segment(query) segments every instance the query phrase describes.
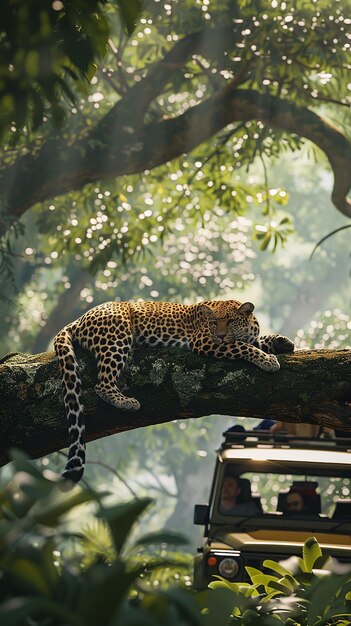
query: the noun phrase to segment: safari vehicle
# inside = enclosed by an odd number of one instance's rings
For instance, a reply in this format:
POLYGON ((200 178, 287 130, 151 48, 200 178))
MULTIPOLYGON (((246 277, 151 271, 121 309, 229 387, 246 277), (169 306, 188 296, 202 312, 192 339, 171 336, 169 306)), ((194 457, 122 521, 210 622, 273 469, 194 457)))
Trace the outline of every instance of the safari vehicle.
POLYGON ((328 440, 303 438, 280 435, 273 437, 266 433, 254 431, 241 433, 227 431, 224 435, 225 439, 217 454, 214 476, 208 505, 195 505, 194 523, 205 526, 203 547, 199 548, 194 567, 194 588, 203 589, 217 574, 231 581, 247 581, 246 565, 265 571, 263 563, 268 558, 291 566, 296 556, 301 556, 303 544, 308 537, 315 536, 324 553, 331 555, 334 570, 342 572, 351 568, 351 439, 338 439, 328 440), (235 477, 238 485, 237 509, 224 509, 221 504, 223 493, 223 481, 228 477, 235 477), (299 493, 305 504, 305 511, 288 510, 287 503, 292 492, 299 493))

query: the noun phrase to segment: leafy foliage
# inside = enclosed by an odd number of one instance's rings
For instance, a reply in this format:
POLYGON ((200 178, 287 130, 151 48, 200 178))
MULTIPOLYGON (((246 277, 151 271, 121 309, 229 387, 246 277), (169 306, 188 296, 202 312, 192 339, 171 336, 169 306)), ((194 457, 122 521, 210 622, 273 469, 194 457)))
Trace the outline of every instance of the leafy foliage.
POLYGON ((351 579, 349 574, 341 576, 331 576, 328 568, 330 557, 323 555, 316 539, 312 537, 305 542, 302 558, 298 557, 295 572, 279 563, 269 560, 264 561, 263 566, 272 573, 267 574, 252 567, 246 567, 252 583, 231 583, 222 578, 209 584, 212 589, 229 589, 235 594, 235 607, 233 611, 233 623, 240 624, 261 624, 265 626, 273 626, 282 622, 293 626, 317 626, 337 624, 341 626, 349 624, 349 619, 351 607, 351 579))
POLYGON ((2 584, 0 590, 0 618, 3 626, 61 626, 67 624, 78 626, 125 626, 129 624, 160 626, 166 623, 172 626, 225 626, 228 622, 242 625, 257 624, 272 626, 282 623, 292 626, 346 626, 349 622, 351 595, 351 579, 349 574, 343 576, 329 575, 326 568, 322 577, 319 572, 329 564, 313 537, 306 541, 302 557, 298 559, 298 571, 294 573, 274 561, 266 561, 264 565, 272 572, 268 575, 248 567, 252 583, 230 583, 222 579, 210 584, 211 589, 197 594, 190 590, 150 584, 150 571, 165 570, 170 564, 163 557, 156 559, 135 552, 142 545, 183 543, 183 537, 164 531, 140 538, 132 547, 125 543, 136 520, 151 503, 148 498, 117 505, 108 504, 105 494, 75 487, 71 493, 64 493, 55 475, 43 476, 22 454, 15 452, 13 465, 16 472, 0 490, 1 511, 0 520, 0 568, 2 584), (95 503, 99 521, 115 547, 109 558, 102 556, 92 530, 81 544, 81 534, 70 531, 67 526, 68 520, 76 510, 81 520, 81 505, 85 502, 95 503), (88 541, 98 549, 89 561, 84 558, 88 541))
MULTIPOLYGON (((57 123, 61 123, 67 111, 67 105, 76 106, 80 91, 87 91, 87 87, 97 68, 96 61, 101 61, 106 55, 110 30, 107 13, 104 0, 75 0, 71 2, 54 1, 49 3, 44 0, 29 0, 25 3, 20 3, 15 0, 2 0, 0 7, 0 57, 0 104, 2 112, 0 120, 0 138, 10 129, 14 134, 11 139, 11 146, 18 141, 24 128, 31 132, 36 132, 40 125, 49 117, 57 123)), ((116 0, 123 23, 130 35, 133 31, 141 9, 139 0, 116 0)))
MULTIPOLYGON (((133 609, 128 599, 130 594, 135 603, 140 592, 136 589, 142 585, 142 598, 147 594, 152 572, 159 569, 159 565, 177 567, 177 562, 147 556, 142 550, 143 545, 158 544, 183 544, 186 540, 182 536, 164 531, 139 538, 135 546, 126 547, 126 542, 135 521, 152 502, 149 498, 139 499, 128 503, 115 505, 106 503, 107 494, 86 489, 76 488, 68 494, 64 492, 57 476, 51 473, 46 478, 22 454, 15 452, 13 466, 17 472, 0 491, 1 508, 0 523, 0 568, 2 579, 0 594, 0 622, 7 626, 19 624, 102 624, 122 624, 133 609), (79 506, 88 502, 96 504, 98 524, 103 524, 104 534, 112 543, 111 558, 103 559, 95 536, 95 553, 89 561, 84 557, 88 542, 92 545, 94 533, 85 534, 84 540, 80 543, 80 533, 67 531, 68 520, 79 506)), ((173 602, 175 610, 182 597, 180 589, 177 600, 173 602)), ((148 612, 142 609, 140 616, 145 622, 148 612)), ((164 607, 166 613, 173 609, 164 607)), ((172 592, 168 592, 171 604, 172 592)), ((140 614, 136 604, 134 611, 140 614)), ((101 535, 101 527, 96 535, 101 535)))
POLYGON ((41 124, 48 108, 55 121, 61 121, 65 110, 59 101, 63 97, 67 98, 71 105, 75 105, 76 98, 69 85, 68 79, 75 81, 84 76, 88 78, 96 53, 104 54, 106 48, 108 31, 107 21, 102 12, 102 3, 98 1, 64 3, 57 1, 49 4, 45 2, 27 2, 20 6, 12 0, 5 0, 1 5, 0 20, 2 33, 1 42, 1 56, 2 60, 0 70, 2 76, 0 98, 3 113, 1 129, 3 134, 11 123, 15 124, 16 140, 25 125, 29 124, 34 132, 41 124))
MULTIPOLYGON (((150 115, 178 115, 186 109, 190 98, 192 107, 222 84, 237 80, 239 85, 286 98, 292 98, 298 104, 322 102, 347 105, 347 73, 349 68, 348 3, 344 0, 338 0, 332 13, 328 1, 321 1, 316 5, 301 1, 295 6, 274 2, 269 5, 262 0, 233 2, 218 0, 210 5, 176 0, 169 6, 150 0, 141 4, 140 0, 119 0, 106 4, 101 0, 76 0, 66 3, 59 0, 50 4, 31 0, 19 9, 15 0, 4 0, 1 5, 1 66, 2 86, 3 128, 14 120, 18 132, 28 124, 36 131, 46 112, 60 120, 65 109, 64 100, 76 107, 79 90, 84 86, 83 76, 90 81, 98 69, 108 69, 114 87, 119 94, 131 86, 137 74, 142 74, 153 65, 170 45, 184 35, 203 30, 204 48, 180 66, 174 77, 170 74, 171 83, 152 104, 150 115), (123 28, 119 32, 120 20, 132 37, 127 41, 123 28), (231 27, 230 33, 222 31, 229 23, 231 27), (335 91, 341 93, 340 100, 335 99, 335 91)), ((261 124, 243 124, 221 137, 234 138, 234 156, 244 165, 252 161, 256 153, 270 157, 286 147, 293 149, 299 146, 298 138, 267 129, 261 124)), ((109 86, 105 75, 104 90, 109 86)))
POLYGON ((332 311, 328 310, 320 313, 310 322, 309 327, 305 330, 299 330, 297 334, 297 347, 304 348, 311 346, 311 345, 318 349, 328 348, 335 349, 350 348, 350 340, 351 318, 349 314, 345 313, 338 308, 332 311))

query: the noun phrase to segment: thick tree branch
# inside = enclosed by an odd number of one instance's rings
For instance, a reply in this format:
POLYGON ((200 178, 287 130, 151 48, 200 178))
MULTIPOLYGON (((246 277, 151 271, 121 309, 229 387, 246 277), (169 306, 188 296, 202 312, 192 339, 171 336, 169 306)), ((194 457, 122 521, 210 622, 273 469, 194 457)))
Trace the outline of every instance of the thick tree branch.
MULTIPOLYGON (((80 348, 77 352, 82 376, 88 440, 100 438, 110 434, 153 424, 214 414, 233 415, 281 419, 286 421, 318 423, 351 430, 351 384, 349 375, 351 363, 351 350, 300 351, 289 355, 280 355, 281 370, 273 375, 263 372, 251 364, 199 357, 188 351, 161 348, 136 350, 123 375, 122 382, 128 395, 134 395, 141 401, 141 410, 132 414, 115 409, 98 398, 93 390, 96 379, 95 361, 91 356, 80 348)), ((2 436, 0 446, 0 465, 7 462, 9 449, 16 447, 24 450, 33 457, 38 457, 67 446, 67 434, 58 366, 53 352, 36 355, 8 355, 2 359, 0 366, 0 420, 2 436)))
POLYGON ((124 98, 117 102, 92 132, 92 136, 102 139, 110 137, 113 130, 119 122, 120 118, 126 119, 129 115, 131 124, 135 129, 137 124, 143 125, 145 113, 149 104, 163 91, 168 83, 174 79, 174 74, 180 71, 194 55, 199 55, 215 57, 220 68, 225 59, 224 52, 232 42, 233 30, 231 26, 210 28, 191 33, 176 42, 170 50, 158 61, 151 65, 146 74, 141 80, 129 88, 124 98))
POLYGON ((268 126, 286 131, 308 139, 320 148, 326 155, 331 165, 334 176, 334 185, 332 197, 335 206, 344 214, 351 218, 351 201, 346 197, 351 187, 351 144, 341 132, 318 115, 306 108, 302 108, 276 97, 262 94, 254 90, 234 89, 229 86, 177 118, 152 125, 146 128, 147 139, 155 138, 149 145, 148 140, 144 141, 145 151, 149 148, 150 153, 146 167, 151 168, 164 162, 162 151, 159 156, 160 160, 155 162, 156 146, 168 145, 168 159, 173 158, 191 150, 232 122, 241 121, 260 120, 268 126), (159 135, 163 136, 163 143, 159 135), (166 138, 170 140, 167 145, 166 138))
MULTIPOLYGON (((0 236, 6 232, 13 222, 20 218, 27 209, 37 203, 53 197, 82 187, 89 182, 128 173, 128 152, 135 153, 135 143, 140 141, 147 107, 165 87, 179 69, 195 54, 215 55, 218 61, 224 57, 225 46, 229 45, 232 32, 231 27, 215 27, 189 34, 180 40, 157 62, 150 67, 145 77, 127 90, 125 94, 100 121, 88 136, 72 145, 70 141, 63 141, 56 139, 48 140, 36 155, 27 154, 21 157, 11 166, 0 169, 0 230, 0 236), (102 165, 102 171, 97 166, 98 176, 91 178, 91 172, 85 172, 85 163, 94 154, 102 165), (121 166, 111 174, 111 170, 104 174, 103 167, 115 152, 121 156, 121 166), (17 189, 18 183, 23 189, 26 185, 28 193, 24 194, 17 189)), ((144 166, 136 168, 137 172, 145 170, 144 166)))

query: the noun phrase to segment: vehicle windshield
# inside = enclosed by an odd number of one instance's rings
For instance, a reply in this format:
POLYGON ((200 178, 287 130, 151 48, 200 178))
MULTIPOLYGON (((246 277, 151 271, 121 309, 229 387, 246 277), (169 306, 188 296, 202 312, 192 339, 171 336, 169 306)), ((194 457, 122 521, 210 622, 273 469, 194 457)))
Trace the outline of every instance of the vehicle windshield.
POLYGON ((280 472, 244 471, 235 464, 226 464, 225 472, 220 486, 218 502, 218 510, 221 515, 259 516, 269 514, 282 515, 288 518, 299 516, 308 518, 315 517, 337 520, 351 520, 351 489, 350 478, 340 470, 338 475, 332 476, 320 475, 315 472, 308 474, 294 468, 294 473, 282 473, 280 467, 280 472))

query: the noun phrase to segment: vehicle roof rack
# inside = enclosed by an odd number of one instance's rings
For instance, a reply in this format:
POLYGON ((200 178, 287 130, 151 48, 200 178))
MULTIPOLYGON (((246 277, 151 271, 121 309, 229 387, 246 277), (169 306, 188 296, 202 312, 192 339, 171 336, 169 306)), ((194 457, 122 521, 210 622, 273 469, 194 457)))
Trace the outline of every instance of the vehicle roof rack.
POLYGON ((347 450, 351 450, 351 432, 349 437, 335 437, 331 438, 311 437, 307 437, 292 435, 285 432, 281 432, 273 434, 266 430, 246 430, 242 429, 234 430, 228 430, 223 432, 224 440, 221 445, 221 449, 239 446, 242 447, 253 447, 261 444, 266 445, 270 444, 275 447, 309 448, 318 446, 319 449, 347 450))

